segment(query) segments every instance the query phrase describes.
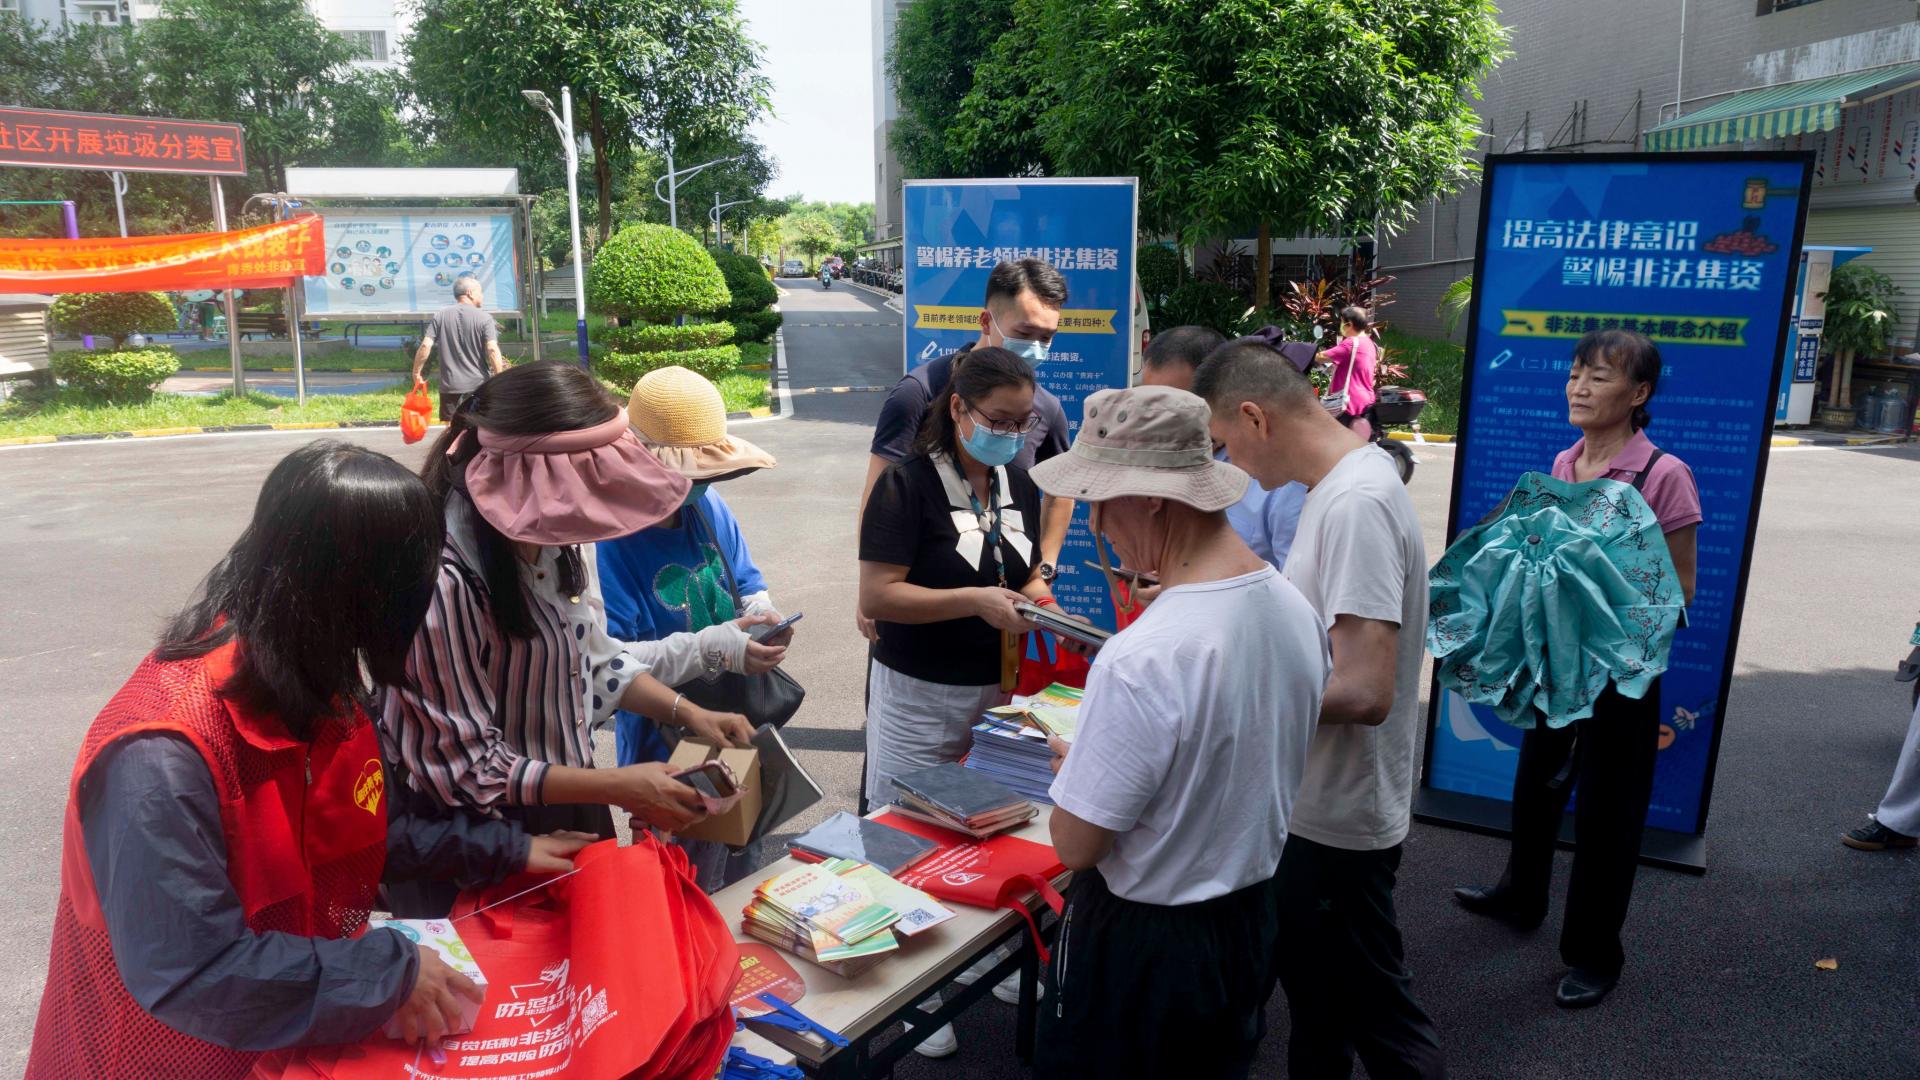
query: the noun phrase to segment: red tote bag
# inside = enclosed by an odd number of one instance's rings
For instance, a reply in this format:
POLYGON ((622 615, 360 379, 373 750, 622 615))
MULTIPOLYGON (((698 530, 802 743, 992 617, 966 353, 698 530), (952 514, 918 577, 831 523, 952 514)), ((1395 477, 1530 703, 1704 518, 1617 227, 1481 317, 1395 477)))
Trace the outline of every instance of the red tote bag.
POLYGON ((1035 892, 1059 915, 1065 903, 1051 881, 1066 869, 1051 846, 1008 835, 995 836, 983 841, 897 814, 887 813, 875 818, 878 823, 939 843, 940 849, 895 876, 899 881, 940 899, 990 909, 1017 910, 1027 921, 1044 964, 1048 954, 1029 909, 1021 899, 1027 892, 1035 892))
POLYGON ((357 1046, 310 1049, 255 1072, 288 1080, 393 1080, 531 1080, 552 1077, 706 1080, 717 1073, 735 1027, 728 999, 739 976, 738 952, 725 921, 691 879, 684 854, 644 833, 628 848, 606 840, 579 853, 576 873, 514 899, 505 899, 540 882, 530 876, 463 894, 450 916, 487 982, 486 998, 472 1032, 443 1041, 441 1063, 420 1048, 375 1034, 357 1046))

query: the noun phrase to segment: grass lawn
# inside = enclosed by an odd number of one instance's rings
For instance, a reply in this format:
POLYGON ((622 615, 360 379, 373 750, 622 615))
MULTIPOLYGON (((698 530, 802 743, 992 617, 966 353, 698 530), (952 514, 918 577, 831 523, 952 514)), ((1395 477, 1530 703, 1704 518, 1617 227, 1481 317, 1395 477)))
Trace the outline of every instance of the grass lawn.
POLYGON ((1420 337, 1389 329, 1382 333, 1383 361, 1402 365, 1408 369, 1408 377, 1397 382, 1425 392, 1429 402, 1419 419, 1422 432, 1441 434, 1457 433, 1464 354, 1463 346, 1446 341, 1420 337))
MULTIPOLYGON (((304 365, 307 371, 348 371, 355 370, 408 371, 411 367, 411 355, 397 347, 378 349, 351 349, 305 356, 304 365)), ((230 370, 226 354, 216 351, 182 354, 182 370, 230 370)), ((283 356, 260 357, 254 356, 243 357, 247 370, 262 371, 292 368, 292 357, 290 353, 283 356)))
MULTIPOLYGON (((0 404, 0 438, 40 435, 85 434, 179 427, 207 427, 281 423, 397 420, 406 387, 399 384, 376 392, 349 395, 312 394, 304 407, 293 400, 257 392, 238 397, 229 394, 207 397, 162 393, 138 404, 112 404, 71 390, 25 387, 0 404)), ((404 372, 410 368, 411 358, 400 349, 361 349, 308 358, 308 371, 340 371, 363 369, 404 372)), ((726 375, 717 382, 729 412, 743 412, 771 405, 769 372, 742 370, 726 375)), ((769 343, 742 345, 743 366, 770 363, 773 349, 769 343)), ((224 355, 202 354, 183 357, 183 370, 201 366, 225 370, 224 355)), ((248 358, 252 370, 292 366, 288 358, 248 358)))
POLYGON ((397 421, 404 389, 397 386, 389 390, 353 395, 312 395, 304 407, 291 400, 260 393, 206 397, 157 393, 146 402, 135 404, 109 404, 70 390, 22 390, 0 405, 0 438, 36 435, 85 434, 159 428, 335 421, 397 421))
MULTIPOLYGON (((572 334, 576 329, 577 314, 570 307, 565 310, 556 309, 541 317, 539 321, 542 331, 549 333, 559 333, 572 334)), ((606 316, 589 313, 587 323, 590 337, 609 326, 606 316)))

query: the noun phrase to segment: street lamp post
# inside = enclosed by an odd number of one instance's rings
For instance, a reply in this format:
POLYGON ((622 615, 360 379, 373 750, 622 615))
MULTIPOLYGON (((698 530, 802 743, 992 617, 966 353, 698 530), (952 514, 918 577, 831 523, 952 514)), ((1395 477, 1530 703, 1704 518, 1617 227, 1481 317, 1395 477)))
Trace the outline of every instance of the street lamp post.
POLYGON ((577 349, 579 363, 584 368, 590 367, 584 282, 583 247, 577 186, 578 150, 574 136, 570 89, 563 86, 561 111, 556 113, 551 102, 542 91, 529 89, 522 91, 523 97, 549 116, 562 140, 566 164, 575 292, 577 349))
POLYGON ((736 206, 745 205, 754 200, 738 200, 721 203, 719 193, 715 192, 715 206, 709 213, 710 220, 716 231, 716 247, 725 247, 724 232, 722 225, 723 215, 726 210, 736 206))
POLYGON ((736 155, 713 160, 685 169, 676 170, 672 151, 669 147, 665 151, 667 173, 657 180, 655 186, 656 197, 669 206, 670 226, 677 229, 677 188, 680 181, 713 166, 739 160, 744 156, 736 155), (663 194, 660 187, 664 184, 668 190, 663 194))

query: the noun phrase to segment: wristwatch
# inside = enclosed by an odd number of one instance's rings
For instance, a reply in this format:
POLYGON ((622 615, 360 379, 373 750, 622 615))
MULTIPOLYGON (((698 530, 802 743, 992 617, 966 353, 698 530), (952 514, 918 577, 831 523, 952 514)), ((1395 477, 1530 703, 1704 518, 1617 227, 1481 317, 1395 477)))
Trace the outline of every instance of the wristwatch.
POLYGON ((1058 575, 1058 569, 1053 563, 1043 562, 1037 567, 1037 571, 1043 583, 1050 585, 1055 581, 1058 575))

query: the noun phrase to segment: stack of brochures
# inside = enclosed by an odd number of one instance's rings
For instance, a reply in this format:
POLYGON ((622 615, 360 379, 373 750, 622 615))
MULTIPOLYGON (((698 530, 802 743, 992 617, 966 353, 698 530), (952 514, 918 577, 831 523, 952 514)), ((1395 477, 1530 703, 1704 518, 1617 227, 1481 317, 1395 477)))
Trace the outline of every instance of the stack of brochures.
POLYGON ((914 865, 937 850, 938 844, 845 811, 841 811, 790 842, 790 850, 796 858, 811 862, 837 858, 874 865, 884 874, 894 875, 914 865))
POLYGON ((947 763, 895 777, 896 798, 891 809, 906 816, 982 839, 1016 827, 1035 817, 1037 810, 1029 799, 978 770, 947 763))
POLYGON ((899 948, 899 939, 888 929, 902 919, 898 911, 877 899, 873 891, 856 876, 837 873, 822 864, 797 867, 761 883, 743 912, 743 929, 750 935, 849 978, 869 969, 887 953, 899 948))
POLYGON ((910 938, 954 918, 955 913, 921 890, 900 882, 872 865, 843 859, 830 859, 819 864, 822 868, 863 885, 881 902, 899 913, 899 920, 890 928, 894 934, 910 938))
POLYGON ((966 765, 1029 799, 1051 805, 1048 793, 1053 777, 1051 766, 1053 755, 1047 739, 1051 735, 1071 744, 1075 731, 1083 690, 1056 684, 1028 698, 1018 698, 1011 705, 989 710, 973 730, 971 750, 966 765))

